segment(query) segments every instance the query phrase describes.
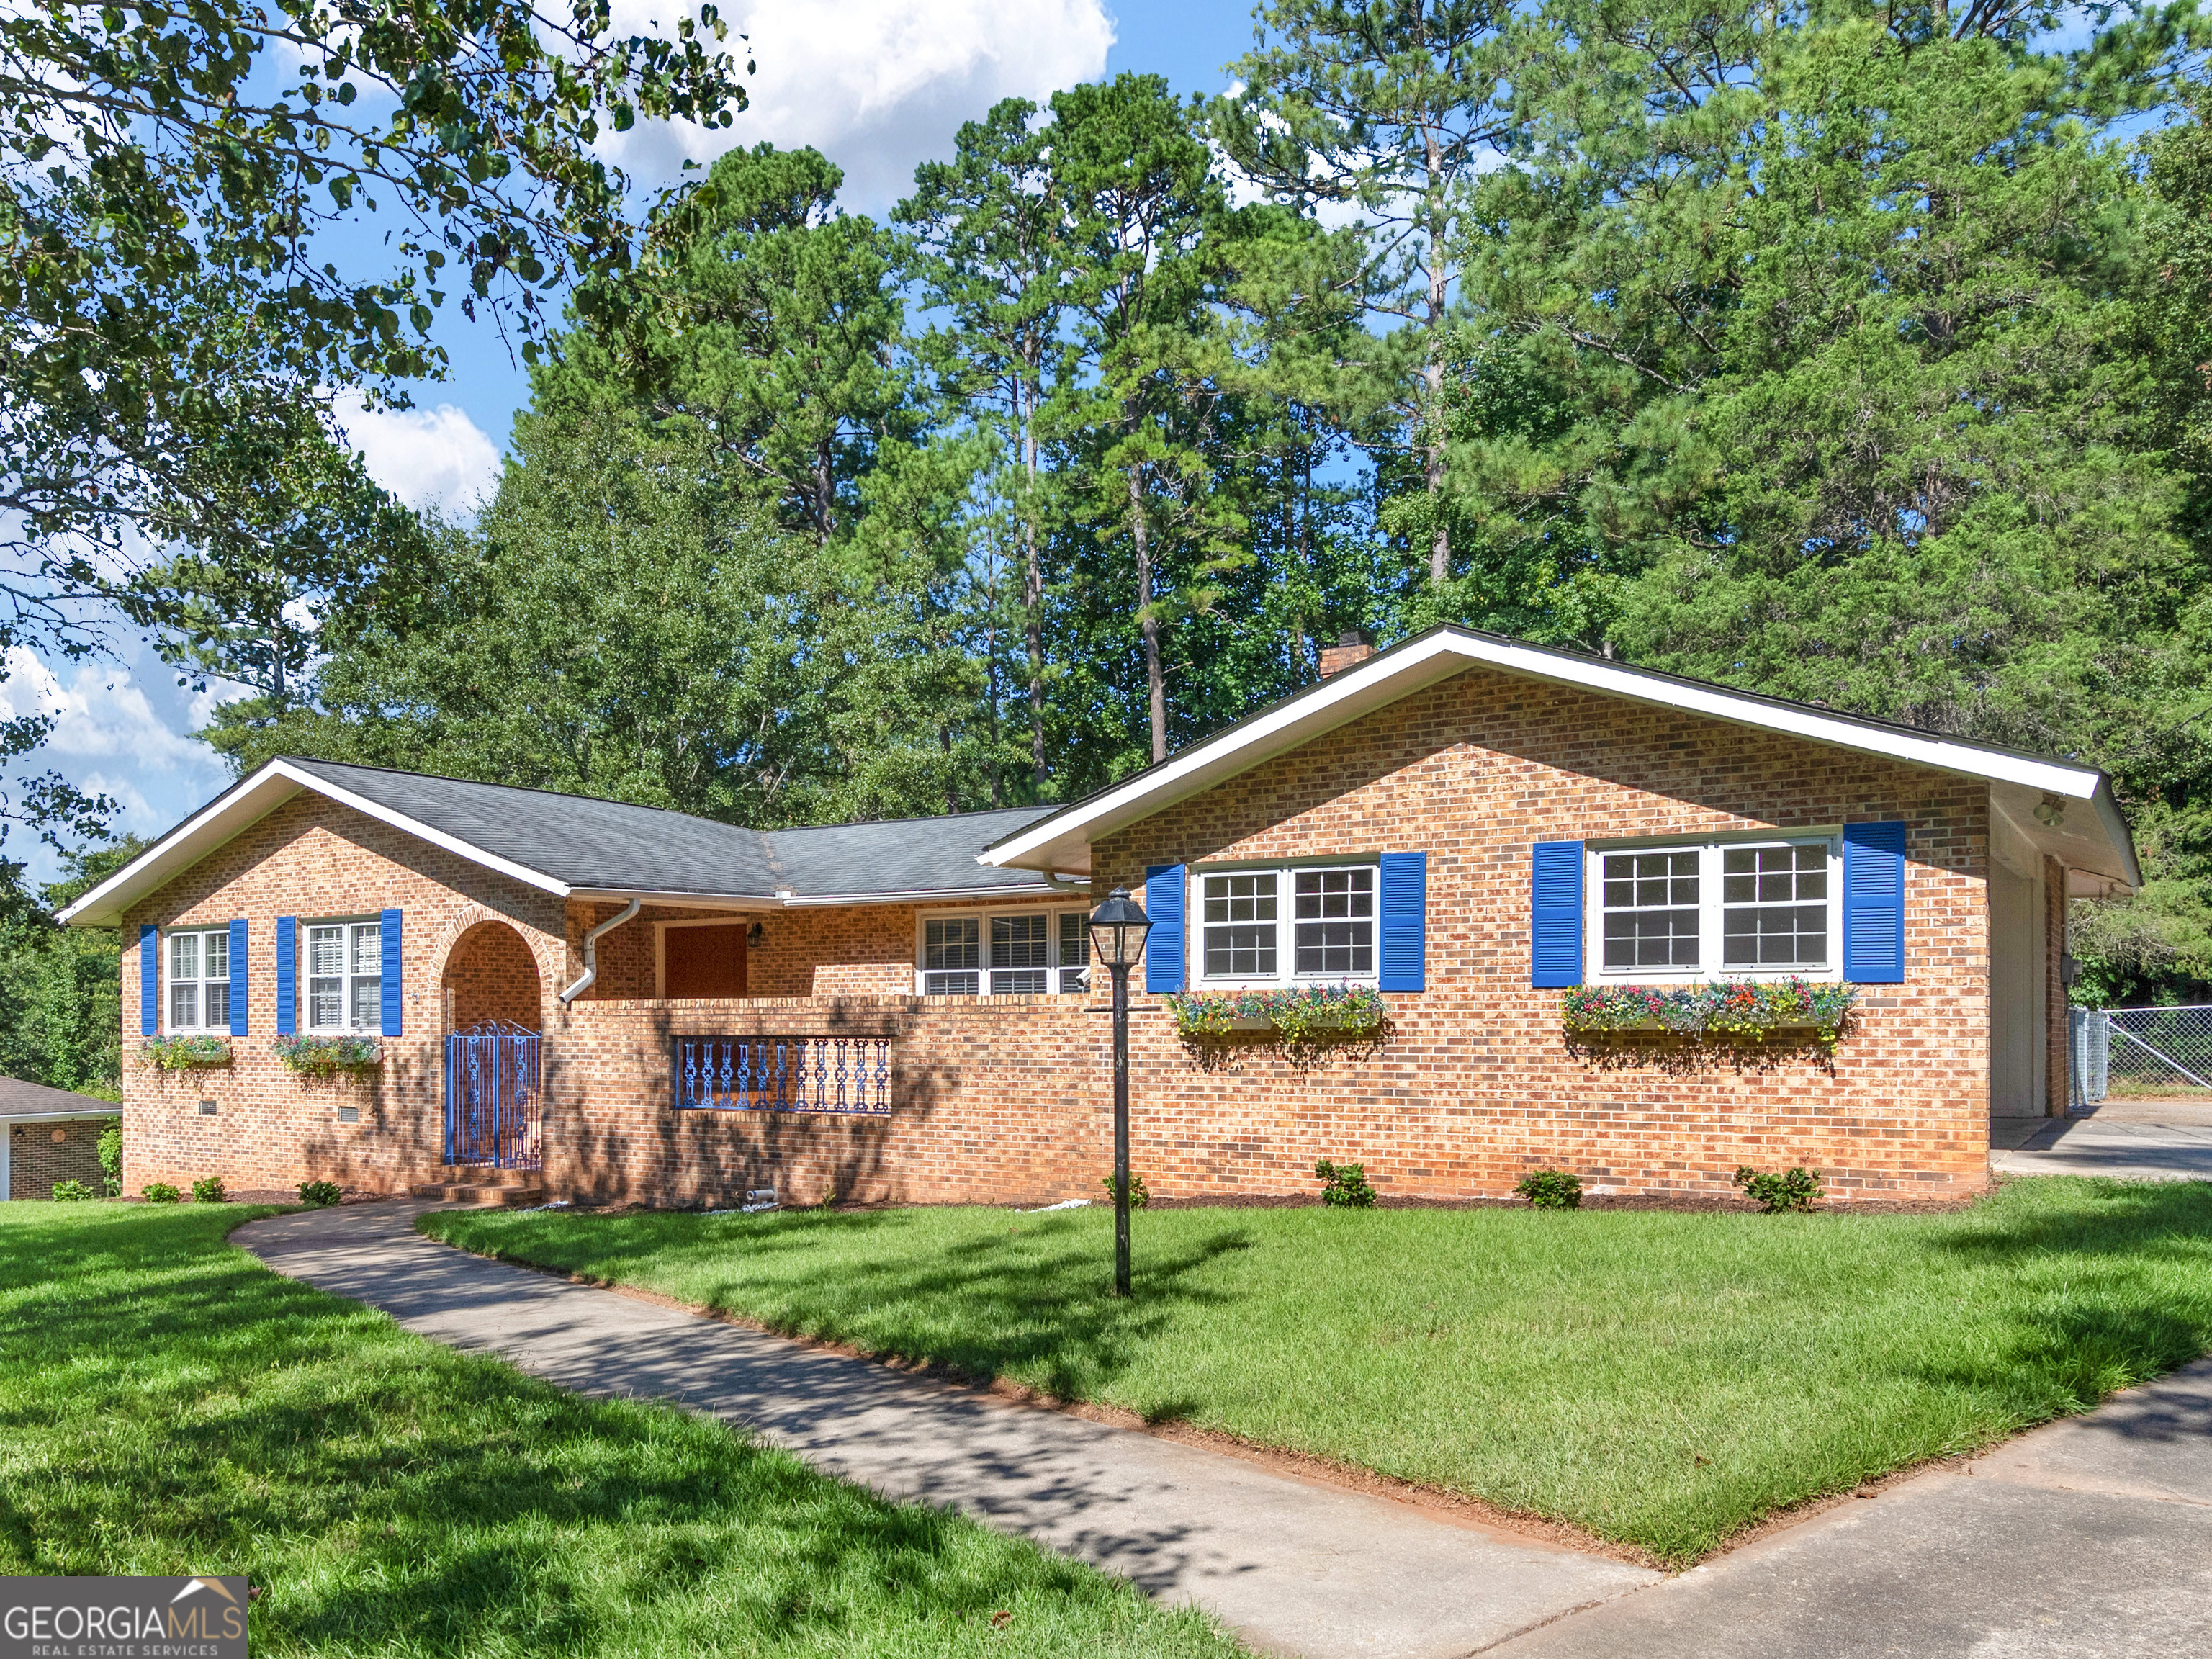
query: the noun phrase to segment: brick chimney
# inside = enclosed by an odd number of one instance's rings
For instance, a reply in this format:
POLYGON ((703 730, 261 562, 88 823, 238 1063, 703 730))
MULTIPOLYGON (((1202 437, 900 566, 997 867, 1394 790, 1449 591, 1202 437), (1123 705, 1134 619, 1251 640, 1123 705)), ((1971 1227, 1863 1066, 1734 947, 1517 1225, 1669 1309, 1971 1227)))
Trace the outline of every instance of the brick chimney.
POLYGON ((1320 674, 1325 679, 1374 655, 1373 647, 1364 631, 1352 629, 1342 632, 1336 645, 1323 647, 1320 654, 1320 674))

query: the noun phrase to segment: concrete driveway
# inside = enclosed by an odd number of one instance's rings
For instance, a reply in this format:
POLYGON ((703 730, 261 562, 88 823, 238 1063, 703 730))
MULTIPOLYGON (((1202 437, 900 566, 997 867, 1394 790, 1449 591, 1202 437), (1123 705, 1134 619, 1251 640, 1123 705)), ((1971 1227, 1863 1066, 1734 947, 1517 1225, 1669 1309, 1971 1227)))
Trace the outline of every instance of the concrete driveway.
POLYGON ((2212 1103, 2193 1100, 2111 1099, 2081 1115, 2060 1118, 1996 1119, 1992 1123, 1991 1170, 2018 1175, 2087 1175, 2153 1180, 2212 1180, 2212 1103))

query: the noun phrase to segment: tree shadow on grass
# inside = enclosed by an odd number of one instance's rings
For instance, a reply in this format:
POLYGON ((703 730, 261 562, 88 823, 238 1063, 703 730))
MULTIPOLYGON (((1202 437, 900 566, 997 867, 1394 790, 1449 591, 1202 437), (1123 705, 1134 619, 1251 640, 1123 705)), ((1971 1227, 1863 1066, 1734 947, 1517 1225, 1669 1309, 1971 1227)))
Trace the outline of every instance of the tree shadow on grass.
MULTIPOLYGON (((310 1651, 672 1650, 704 1644, 755 1652, 786 1644, 866 1653, 912 1645, 923 1622, 981 1619, 1024 1596, 1072 1600, 1097 1627, 1153 1617, 1109 1582, 939 1511, 889 1504, 688 1415, 631 1404, 592 1401, 409 1336, 374 1313, 276 1275, 222 1243, 226 1218, 142 1215, 99 1225, 8 1228, 0 1267, 0 1417, 9 1450, 0 1493, 0 1553, 13 1572, 244 1571, 266 1593, 253 1613, 255 1640, 310 1651)), ((1226 1645, 1186 1620, 1168 1651, 1226 1651, 1226 1645)))

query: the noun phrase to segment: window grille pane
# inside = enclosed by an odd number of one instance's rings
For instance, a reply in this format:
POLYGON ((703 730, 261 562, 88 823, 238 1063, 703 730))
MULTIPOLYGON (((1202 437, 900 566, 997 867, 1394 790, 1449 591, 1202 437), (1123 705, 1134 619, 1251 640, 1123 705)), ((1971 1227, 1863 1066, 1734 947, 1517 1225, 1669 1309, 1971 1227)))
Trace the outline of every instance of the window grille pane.
POLYGON ((1277 974, 1277 928, 1273 921, 1261 926, 1208 926, 1205 930, 1205 973, 1207 976, 1272 977, 1277 974))
POLYGON ((1277 920, 1277 876, 1273 872, 1206 877, 1204 883, 1206 923, 1273 922, 1277 920))
POLYGON ((1087 932, 1087 915, 1079 912, 1066 912, 1060 915, 1059 924, 1060 965, 1064 968, 1087 968, 1090 956, 1087 932))
POLYGON ((375 924, 362 924, 352 927, 353 972, 357 975, 373 975, 380 971, 380 927, 375 924))
POLYGON ((1725 849, 1723 855, 1723 964, 1734 967, 1824 967, 1827 960, 1828 849, 1823 842, 1790 846, 1725 849))
POLYGON ((1694 848, 1673 851, 1606 855, 1601 861, 1602 963, 1607 969, 1693 968, 1698 966, 1698 854, 1694 848))
POLYGON ((345 1023, 343 980, 336 978, 310 980, 308 1022, 311 1028, 319 1030, 343 1029, 345 1023))
POLYGON ((975 972, 934 972, 924 974, 924 993, 928 995, 973 995, 977 994, 979 975, 975 972))
POLYGON ((198 1011, 198 986, 195 983, 172 983, 170 995, 170 1023, 173 1028, 182 1029, 196 1028, 199 1024, 198 1011))
POLYGON ((344 974, 343 929, 337 926, 312 927, 309 931, 309 973, 313 976, 338 975, 344 974))
POLYGON ((229 1020, 229 986, 227 981, 212 981, 204 986, 204 1024, 211 1028, 227 1026, 229 1020))
POLYGON ((1296 927, 1295 971, 1299 975, 1364 975, 1373 972, 1372 921, 1301 922, 1296 927))
MULTIPOLYGON (((1049 917, 1043 915, 995 916, 991 919, 991 965, 994 969, 1048 967, 1049 963, 1049 917)), ((1037 988, 1042 989, 1042 976, 1037 988)))
POLYGON ((356 1030, 376 1030, 380 1025, 380 981, 373 977, 362 977, 352 981, 351 1026, 356 1030))
POLYGON ((198 934, 178 933, 171 935, 171 971, 173 978, 182 980, 198 979, 198 934))
MULTIPOLYGON (((204 969, 202 977, 211 980, 227 980, 229 975, 228 953, 228 936, 226 931, 222 933, 210 933, 204 936, 204 969)), ((213 1023, 215 1017, 211 1011, 209 1022, 213 1023)))
POLYGON ((1082 968, 1062 968, 1059 972, 1059 991, 1064 994, 1080 994, 1087 992, 1089 985, 1089 969, 1082 968))
MULTIPOLYGON (((976 969, 980 965, 980 926, 976 917, 932 920, 925 922, 925 970, 945 970, 976 969)), ((975 989, 972 974, 966 991, 947 994, 972 994, 975 989)))
POLYGON ((992 971, 991 988, 993 994, 1044 994, 1048 991, 1049 971, 1041 968, 992 971))
POLYGON ((1363 867, 1349 870, 1297 872, 1295 876, 1294 915, 1297 920, 1372 918, 1375 871, 1363 867))
POLYGON ((1374 871, 1369 867, 1346 870, 1297 872, 1294 875, 1294 972, 1300 976, 1363 975, 1373 972, 1374 871))

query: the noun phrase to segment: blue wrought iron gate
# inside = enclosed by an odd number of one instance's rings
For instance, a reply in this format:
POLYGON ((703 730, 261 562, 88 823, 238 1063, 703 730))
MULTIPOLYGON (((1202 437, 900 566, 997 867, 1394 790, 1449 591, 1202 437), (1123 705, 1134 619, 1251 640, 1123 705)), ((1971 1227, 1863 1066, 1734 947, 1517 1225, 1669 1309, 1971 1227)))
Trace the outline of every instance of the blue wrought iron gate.
POLYGON ((496 1022, 449 1035, 445 1041, 446 1161, 449 1165, 494 1165, 504 1168, 542 1168, 544 1133, 541 1036, 520 1027, 496 1022))

